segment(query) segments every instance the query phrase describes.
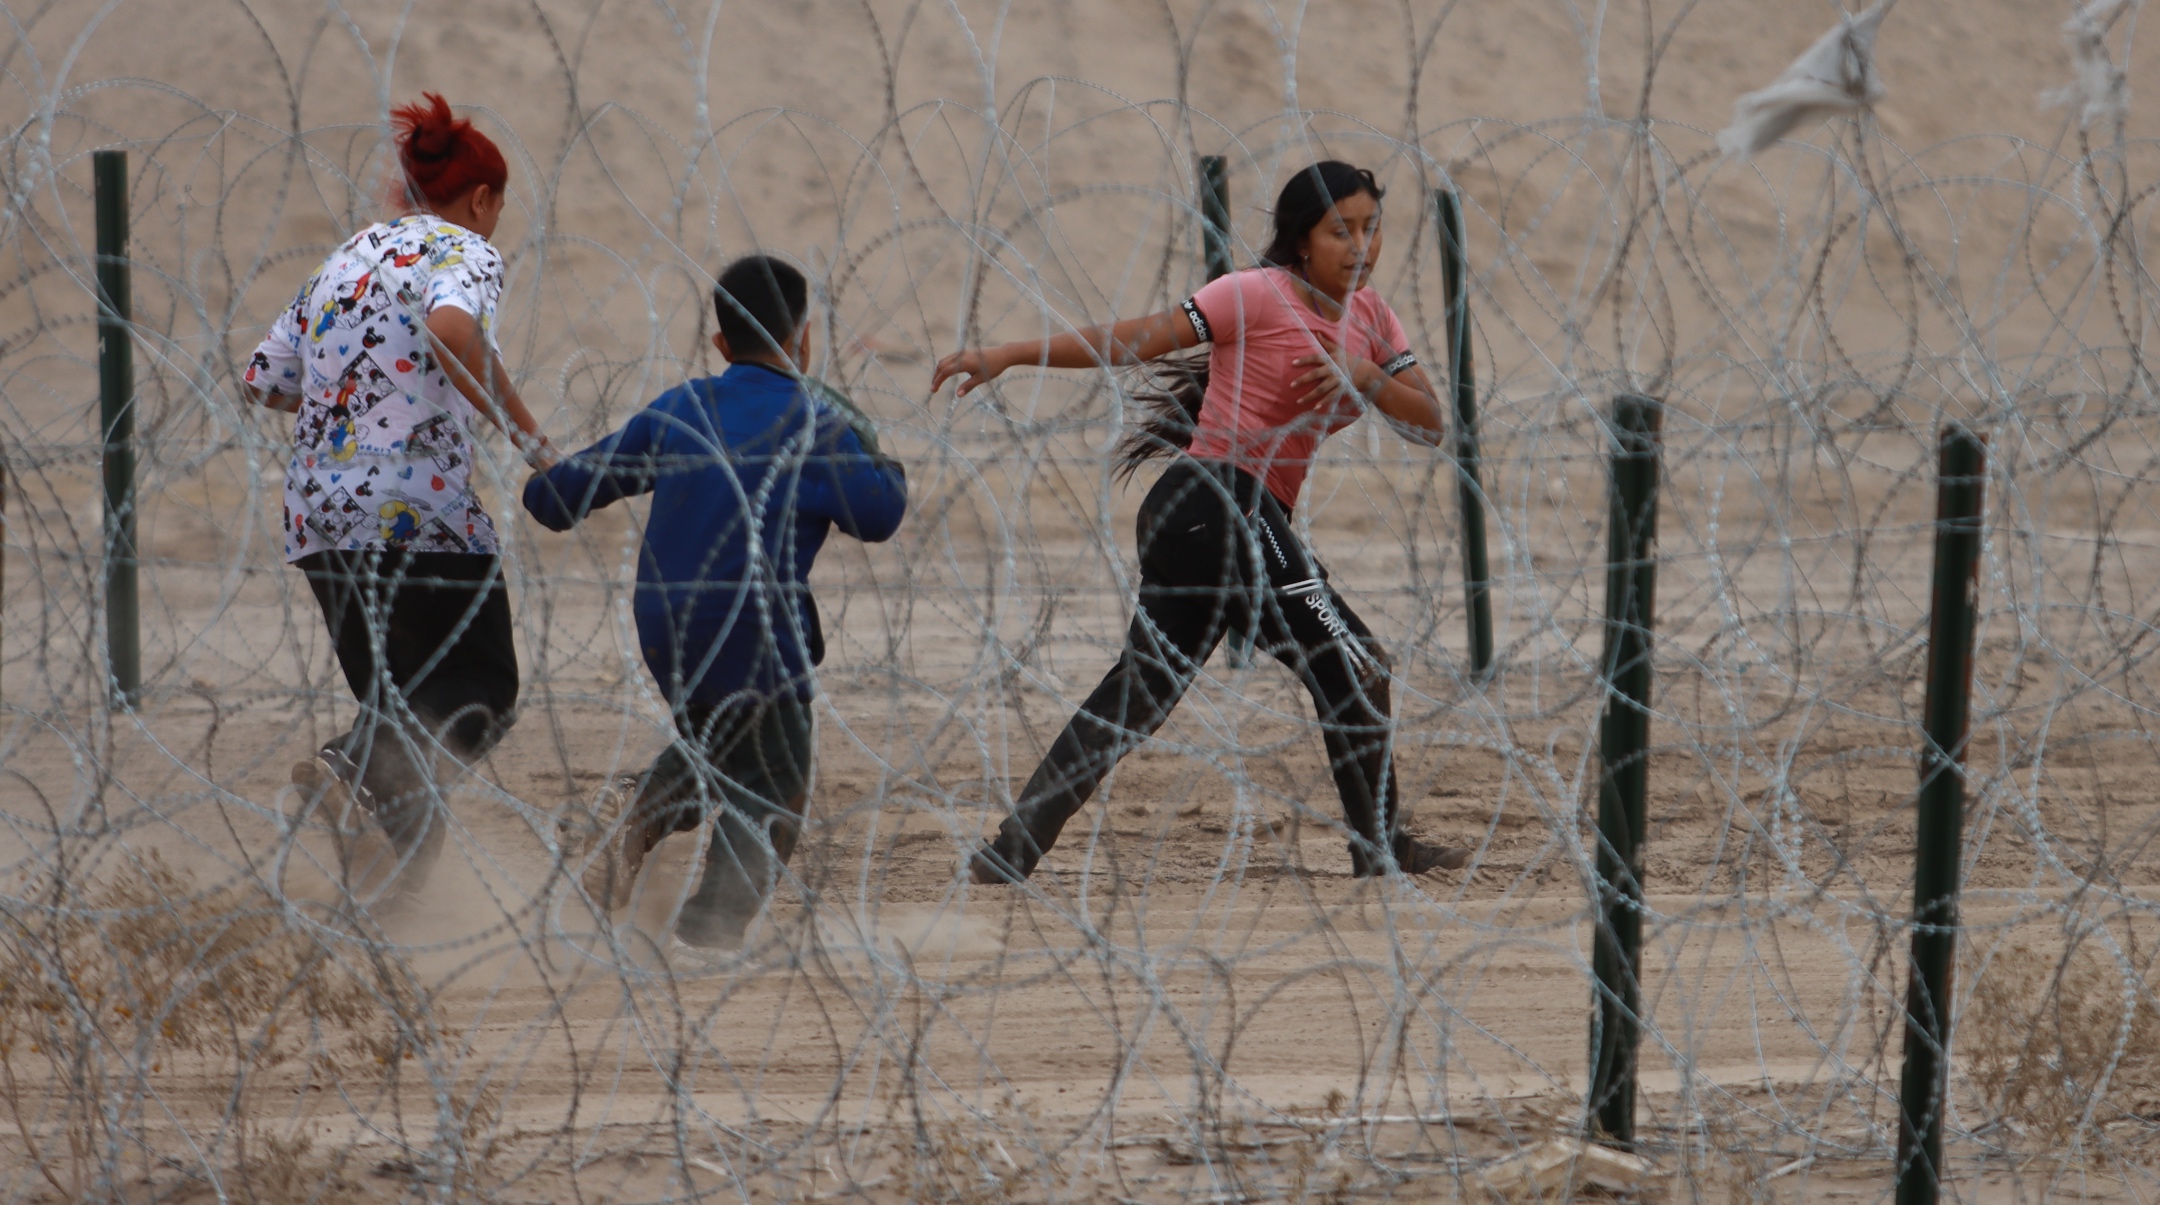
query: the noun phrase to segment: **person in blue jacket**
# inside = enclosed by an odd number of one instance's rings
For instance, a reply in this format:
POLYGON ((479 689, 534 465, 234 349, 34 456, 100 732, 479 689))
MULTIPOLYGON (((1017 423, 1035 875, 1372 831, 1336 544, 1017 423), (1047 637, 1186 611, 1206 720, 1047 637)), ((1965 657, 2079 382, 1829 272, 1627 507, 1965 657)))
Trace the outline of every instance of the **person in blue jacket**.
POLYGON ((644 659, 668 702, 679 735, 643 775, 604 789, 595 809, 602 841, 581 878, 593 901, 610 910, 626 905, 645 856, 666 837, 713 822, 701 877, 683 903, 671 940, 705 951, 736 948, 795 848, 815 752, 812 707, 824 638, 806 578, 832 528, 871 543, 892 537, 906 510, 905 470, 879 450, 875 429, 847 400, 803 376, 809 357, 806 279, 788 263, 760 254, 738 260, 722 271, 713 290, 719 326, 713 342, 731 366, 721 376, 691 381, 660 396, 618 431, 529 479, 522 494, 525 509, 550 530, 567 530, 593 511, 630 495, 653 494, 640 554, 634 613, 644 659))

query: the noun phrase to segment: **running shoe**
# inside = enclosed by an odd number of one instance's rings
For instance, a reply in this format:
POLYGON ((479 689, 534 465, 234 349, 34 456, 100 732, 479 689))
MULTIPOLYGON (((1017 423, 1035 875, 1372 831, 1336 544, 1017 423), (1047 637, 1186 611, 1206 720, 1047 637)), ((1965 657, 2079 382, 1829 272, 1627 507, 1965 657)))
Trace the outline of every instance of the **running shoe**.
POLYGON ((597 840, 580 878, 587 896, 609 913, 627 906, 646 853, 641 840, 632 840, 633 827, 625 818, 638 793, 638 778, 632 774, 611 779, 598 790, 591 806, 592 839, 597 840))
POLYGON ((1009 854, 999 848, 998 841, 984 842, 968 860, 968 870, 972 883, 991 885, 1008 884, 1017 885, 1029 877, 1030 869, 1017 868, 1009 854))
POLYGON ((360 797, 365 793, 348 779, 350 763, 327 752, 293 764, 289 780, 303 792, 302 816, 311 815, 328 828, 335 849, 341 885, 346 894, 363 905, 396 905, 409 893, 397 889, 401 857, 360 797))
POLYGON ((1469 863, 1472 851, 1464 847, 1432 845, 1413 838, 1405 838, 1397 852, 1397 860, 1406 875, 1418 876, 1441 870, 1460 869, 1469 863))
POLYGON ((665 957, 670 971, 677 976, 691 976, 715 974, 728 970, 739 958, 738 951, 724 948, 697 946, 685 941, 678 936, 670 935, 665 946, 665 957))
MULTIPOLYGON (((1434 845, 1405 834, 1398 834, 1393 840, 1396 865, 1407 875, 1415 877, 1441 870, 1459 869, 1468 864, 1472 851, 1463 847, 1434 845)), ((1383 873, 1384 867, 1366 854, 1362 843, 1354 843, 1352 848, 1353 878, 1375 877, 1383 873)))

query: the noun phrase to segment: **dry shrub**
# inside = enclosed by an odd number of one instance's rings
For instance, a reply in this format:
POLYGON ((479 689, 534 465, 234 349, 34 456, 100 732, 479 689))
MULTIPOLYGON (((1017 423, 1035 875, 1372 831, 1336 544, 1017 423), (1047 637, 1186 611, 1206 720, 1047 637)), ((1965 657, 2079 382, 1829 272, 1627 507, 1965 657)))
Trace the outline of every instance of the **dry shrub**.
POLYGON ((264 1133, 250 1139, 248 1155, 240 1160, 238 1173, 227 1186, 241 1200, 267 1205, 306 1201, 325 1202, 349 1195, 353 1187, 323 1168, 311 1165, 312 1141, 304 1132, 285 1137, 264 1133))
MULTIPOLYGON (((1992 1119, 2021 1145, 2034 1150, 2060 1150, 2084 1127, 2160 1113, 2160 1016, 2142 974, 2129 974, 2104 943, 2088 938, 2053 957, 2020 945, 1994 955, 1957 1025, 1958 1054, 1992 1119)), ((2131 950, 2131 965, 2141 963, 2131 950)))
POLYGON ((1289 1160, 1289 1180, 1284 1199, 1293 1202, 1324 1202, 1330 1205, 1338 1205, 1351 1199, 1355 1179, 1352 1170, 1332 1155, 1325 1137, 1320 1132, 1311 1132, 1291 1148, 1289 1160))
POLYGON ((479 1090, 469 1097, 453 1094, 451 1101, 453 1115, 459 1119, 459 1155, 453 1174, 453 1199, 469 1199, 492 1176, 494 1160, 499 1151, 500 1092, 491 1087, 479 1090))
POLYGON ((918 1135, 906 1167, 907 1199, 919 1202, 942 1202, 951 1205, 996 1205, 1013 1200, 1015 1191, 1025 1179, 1025 1169, 1012 1157, 995 1134, 954 1121, 929 1123, 918 1135))
MULTIPOLYGON (((1319 1201, 1338 1202, 1349 1199, 1353 1179, 1350 1169, 1341 1165, 1339 1159, 1330 1160, 1332 1154, 1325 1130, 1314 1128, 1306 1131, 1288 1153, 1288 1182, 1284 1199, 1295 1202, 1319 1201)), ((1341 1118, 1350 1108, 1350 1099, 1338 1089, 1330 1088, 1315 1112, 1320 1119, 1341 1118)))
POLYGON ((1772 1159, 1747 1129, 1737 1109, 1715 1092, 1700 1101, 1701 1148, 1687 1151, 1684 1156, 1691 1165, 1684 1169, 1698 1200, 1714 1200, 1715 1188, 1722 1185, 1724 1198, 1732 1205, 1753 1205, 1773 1198, 1768 1188, 1772 1159))
POLYGON ((281 1063, 295 1051, 295 1039, 277 1023, 285 1016, 350 1030, 375 1015, 369 986, 309 934, 289 927, 275 903, 254 892, 231 888, 201 892, 153 852, 137 862, 137 875, 91 889, 78 899, 59 875, 48 875, 25 895, 31 907, 6 912, 0 924, 0 1051, 27 1039, 33 1047, 69 1041, 55 1029, 61 1017, 96 1030, 116 1044, 128 1037, 147 1038, 159 1050, 206 1054, 245 1054, 257 1066, 281 1063))
POLYGON ((249 1161, 243 1179, 257 1199, 265 1201, 298 1201, 307 1199, 316 1178, 308 1173, 307 1159, 312 1149, 312 1140, 302 1133, 287 1139, 268 1134, 257 1141, 257 1157, 249 1161))
MULTIPOLYGON (((368 984, 311 935, 288 925, 275 903, 255 892, 231 888, 201 891, 154 853, 135 860, 122 878, 86 888, 61 870, 46 873, 0 910, 0 1092, 29 1158, 50 1185, 70 1200, 119 1173, 121 1158, 138 1151, 152 1164, 157 1151, 140 1123, 144 1103, 162 1083, 229 1059, 238 1085, 307 1051, 321 1056, 326 1028, 350 1033, 381 1017, 368 984)), ((297 1169, 300 1139, 269 1139, 263 1173, 281 1181, 297 1169)), ((252 1181, 243 1128, 235 1156, 243 1182, 252 1181)), ((244 1117, 245 1103, 233 1100, 228 1116, 244 1117)))
POLYGON ((1002 1205, 1025 1194, 1040 1198, 1065 1183, 1067 1178, 1055 1157, 1032 1140, 1021 1141, 1014 1131, 1039 1132, 1039 1122, 1031 1105, 1022 1105, 1020 1117, 962 1118, 936 1122, 918 1121, 912 1148, 900 1150, 907 1201, 966 1205, 1002 1205), (1007 1146, 1004 1135, 1014 1134, 1014 1146, 1007 1146))

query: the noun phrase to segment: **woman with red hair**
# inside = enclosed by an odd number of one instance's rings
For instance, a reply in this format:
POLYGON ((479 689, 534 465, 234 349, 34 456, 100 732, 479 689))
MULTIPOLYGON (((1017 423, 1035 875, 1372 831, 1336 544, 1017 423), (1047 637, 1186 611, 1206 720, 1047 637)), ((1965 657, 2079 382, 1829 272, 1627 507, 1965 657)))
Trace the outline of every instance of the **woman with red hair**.
POLYGON ((361 903, 404 899, 418 889, 443 845, 440 770, 466 765, 496 744, 515 716, 518 670, 496 532, 471 483, 476 416, 503 430, 534 464, 552 463, 553 455, 502 364, 493 334, 503 277, 502 258, 489 242, 504 208, 508 169, 499 148, 435 94, 392 111, 402 182, 398 215, 360 231, 327 258, 255 351, 243 378, 253 401, 297 416, 294 452, 287 471, 283 529, 287 560, 301 568, 322 611, 341 668, 361 707, 349 731, 291 770, 306 809, 318 809, 337 834, 344 887, 361 903))

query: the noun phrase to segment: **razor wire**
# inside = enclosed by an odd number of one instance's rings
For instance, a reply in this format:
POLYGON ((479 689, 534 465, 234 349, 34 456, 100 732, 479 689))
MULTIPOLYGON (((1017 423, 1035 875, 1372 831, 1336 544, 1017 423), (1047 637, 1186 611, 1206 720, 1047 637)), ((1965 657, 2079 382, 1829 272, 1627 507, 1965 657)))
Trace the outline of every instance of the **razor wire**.
POLYGON ((443 780, 451 842, 417 911, 381 916, 292 898, 287 863, 321 854, 284 774, 352 713, 313 602, 273 532, 291 420, 248 407, 236 379, 261 330, 322 255, 382 210, 388 142, 367 102, 311 125, 202 103, 176 83, 120 78, 63 84, 18 65, 6 151, 0 409, 8 561, 0 635, 0 1075, 0 1198, 218 1195, 249 1199, 1101 1199, 1202 1202, 1541 1193, 1621 1175, 1580 1152, 1588 1027, 1607 413, 1620 391, 1666 402, 1643 980, 1642 1182, 1691 1198, 1886 1193, 1896 1110, 1936 430, 1955 418, 1990 441, 1950 1126, 1952 1187, 2148 1197, 2160 1099, 2152 977, 2154 583, 2160 580, 2160 417, 2143 345, 2160 292, 2143 269, 2156 144, 2072 126, 2051 146, 2003 134, 1906 149, 1862 116, 1744 162, 1719 157, 1712 132, 1647 118, 1465 119, 1407 132, 1363 115, 1296 109, 1245 125, 1066 78, 1033 78, 986 102, 937 95, 856 124, 789 107, 672 120, 573 86, 566 134, 539 112, 480 115, 512 159, 504 356, 558 444, 582 446, 682 379, 711 372, 710 272, 753 248, 795 257, 813 278, 816 374, 861 405, 911 475, 910 517, 889 546, 828 546, 814 582, 828 637, 811 823, 784 883, 740 956, 694 973, 642 957, 576 883, 595 789, 646 764, 671 731, 628 617, 643 511, 622 506, 561 537, 518 517, 522 465, 488 438, 476 474, 503 533, 524 681, 518 725, 488 760, 443 780), (1200 155, 1227 157, 1239 266, 1265 242, 1265 205, 1287 173, 1320 156, 1373 166, 1389 191, 1378 281, 1437 379, 1448 360, 1432 192, 1453 189, 1465 206, 1498 648, 1489 680, 1467 671, 1453 461, 1366 420, 1326 443, 1295 521, 1394 660, 1397 765, 1414 832, 1474 847, 1466 872, 1354 882, 1315 721, 1287 673, 1215 657, 1164 730, 1123 764, 1024 888, 967 885, 961 863, 1117 651, 1136 588, 1132 517, 1153 469, 1121 485, 1109 455, 1128 423, 1131 373, 1016 371, 964 400, 926 389, 939 354, 1169 308, 1201 284, 1200 155), (131 153, 141 478, 144 698, 133 712, 105 707, 89 153, 131 153))

